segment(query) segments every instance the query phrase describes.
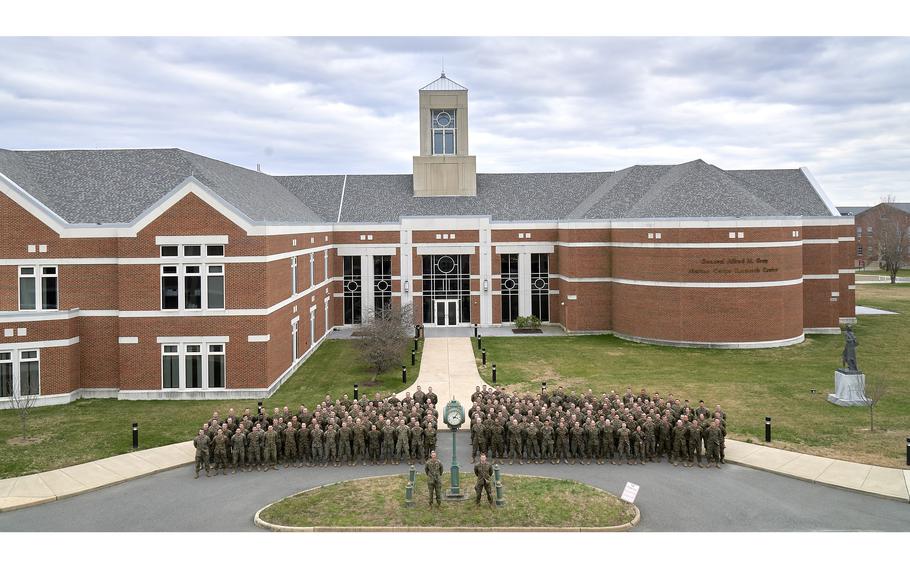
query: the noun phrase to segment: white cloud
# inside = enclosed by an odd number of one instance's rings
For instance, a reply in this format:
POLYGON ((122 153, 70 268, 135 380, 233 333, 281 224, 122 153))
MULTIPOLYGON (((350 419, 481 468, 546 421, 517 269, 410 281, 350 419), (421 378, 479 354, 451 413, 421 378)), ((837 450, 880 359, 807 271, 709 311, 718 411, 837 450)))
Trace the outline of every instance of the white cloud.
POLYGON ((901 38, 212 38, 2 38, 0 46, 0 147, 14 148, 175 146, 249 167, 259 163, 271 173, 407 173, 418 144, 417 89, 435 77, 444 56, 449 76, 469 87, 471 96, 471 148, 482 171, 526 171, 615 170, 638 163, 678 163, 701 158, 728 169, 808 166, 838 204, 872 203, 887 193, 910 202, 910 73, 910 40, 901 38))

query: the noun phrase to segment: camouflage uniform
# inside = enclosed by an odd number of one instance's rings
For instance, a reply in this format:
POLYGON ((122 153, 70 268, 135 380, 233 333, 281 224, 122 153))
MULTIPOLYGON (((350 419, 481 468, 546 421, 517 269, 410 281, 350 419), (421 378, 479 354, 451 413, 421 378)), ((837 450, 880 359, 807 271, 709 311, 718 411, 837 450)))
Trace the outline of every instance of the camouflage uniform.
POLYGON ((284 455, 285 467, 288 467, 292 463, 296 464, 298 458, 297 445, 297 431, 292 424, 290 423, 284 432, 284 455))
POLYGON ((246 437, 243 430, 238 429, 231 439, 232 450, 231 455, 232 459, 233 471, 236 474, 238 467, 243 468, 245 464, 245 449, 246 437))
POLYGON ((441 463, 437 458, 433 457, 426 462, 425 468, 425 472, 427 476, 427 480, 430 506, 432 506, 435 498, 437 505, 441 507, 442 491, 442 481, 443 467, 441 463))
POLYGON ((277 469, 277 454, 278 434, 274 429, 266 431, 265 436, 265 451, 263 460, 267 468, 270 464, 273 469, 277 469))
POLYGON ((215 450, 214 449, 215 463, 215 475, 219 475, 219 470, 226 473, 227 461, 227 452, 228 438, 223 433, 219 432, 213 439, 215 450))
POLYGON ((350 426, 346 423, 338 430, 338 462, 351 464, 352 456, 351 447, 353 432, 350 426))
POLYGON ((198 478, 199 471, 204 467, 207 476, 211 475, 210 474, 209 447, 210 443, 208 436, 204 433, 198 435, 193 441, 195 449, 195 476, 198 478))
POLYGON ((474 468, 474 473, 477 480, 475 486, 476 498, 475 503, 480 504, 482 490, 486 492, 486 495, 490 505, 493 505, 492 488, 493 466, 488 463, 477 463, 474 468))
POLYGON ((325 447, 323 441, 323 433, 321 429, 317 424, 310 435, 311 441, 311 457, 313 465, 325 465, 325 447))
POLYGON ((324 450, 326 462, 335 465, 338 460, 337 443, 338 433, 330 423, 324 434, 324 450))

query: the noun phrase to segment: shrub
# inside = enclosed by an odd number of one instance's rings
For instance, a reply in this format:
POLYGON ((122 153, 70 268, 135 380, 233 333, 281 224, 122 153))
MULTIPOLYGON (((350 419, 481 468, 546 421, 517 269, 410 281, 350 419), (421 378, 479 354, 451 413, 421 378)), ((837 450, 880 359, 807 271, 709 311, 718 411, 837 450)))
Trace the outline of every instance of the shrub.
POLYGON ((541 328, 541 320, 535 316, 531 315, 529 316, 520 316, 516 318, 514 323, 517 328, 541 328))

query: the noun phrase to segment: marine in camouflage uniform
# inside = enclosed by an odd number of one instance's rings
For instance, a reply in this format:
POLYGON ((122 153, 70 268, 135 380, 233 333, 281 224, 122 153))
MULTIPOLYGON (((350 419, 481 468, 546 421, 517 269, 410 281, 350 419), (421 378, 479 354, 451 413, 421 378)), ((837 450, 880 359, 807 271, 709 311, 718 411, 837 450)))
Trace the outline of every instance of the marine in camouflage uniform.
POLYGON ((691 467, 696 461, 699 468, 703 468, 704 467, 701 461, 701 429, 696 421, 693 420, 688 427, 688 438, 689 460, 687 466, 691 467))
POLYGON ((540 459, 541 455, 538 435, 539 433, 537 426, 534 422, 530 422, 527 427, 526 433, 527 437, 527 441, 526 445, 527 451, 527 455, 529 462, 533 462, 540 463, 540 459))
POLYGON ((542 458, 551 462, 556 463, 554 460, 554 437, 555 433, 550 420, 548 419, 541 428, 542 448, 541 447, 542 458))
POLYGON ((598 435, 596 424, 589 420, 584 427, 585 437, 585 451, 586 463, 590 465, 593 459, 597 458, 599 450, 598 435))
POLYGON ((339 466, 338 461, 337 442, 338 434, 333 424, 329 424, 324 434, 324 442, 323 440, 326 463, 331 463, 335 467, 339 466))
POLYGON ((263 434, 258 423, 256 424, 248 435, 246 453, 248 470, 252 471, 252 466, 255 464, 257 471, 261 470, 262 460, 261 442, 263 434))
POLYGON ((476 477, 475 491, 476 495, 475 504, 478 505, 480 504, 482 490, 485 490, 488 501, 491 507, 493 506, 492 487, 493 469, 492 465, 487 462, 487 456, 481 453, 480 462, 474 466, 474 473, 476 477))
POLYGON ((310 438, 311 432, 306 423, 302 423, 300 428, 297 432, 297 445, 298 457, 301 466, 306 465, 311 465, 311 443, 310 438))
POLYGON ((277 469, 277 446, 279 437, 273 426, 269 426, 269 427, 265 434, 265 447, 264 460, 267 470, 270 465, 272 469, 277 469))
POLYGON ((563 419, 561 420, 555 431, 556 433, 556 447, 555 452, 556 462, 558 463, 560 459, 565 463, 568 463, 568 458, 570 453, 569 436, 569 431, 563 419))
POLYGON ((395 443, 395 465, 400 464, 401 461, 408 459, 409 451, 409 430, 402 420, 399 424, 395 431, 397 435, 395 443))
POLYGON ((509 463, 513 464, 516 457, 518 458, 520 464, 522 464, 521 443, 521 432, 517 420, 513 420, 509 428, 509 446, 508 451, 509 463))
POLYGON ((572 459, 571 463, 575 464, 577 459, 581 463, 583 463, 584 455, 584 431, 579 422, 575 422, 570 431, 570 444, 572 459))
POLYGON ((714 423, 705 430, 705 438, 707 449, 707 460, 709 467, 712 462, 716 468, 720 468, 720 442, 721 436, 720 419, 715 419, 714 423))
POLYGON ((425 457, 424 452, 424 430, 415 419, 410 429, 410 460, 414 461, 423 462, 425 457))
POLYGON ((216 434, 213 439, 215 460, 214 467, 216 477, 219 473, 219 469, 222 473, 226 473, 227 463, 227 452, 228 438, 224 434, 222 429, 218 429, 216 434))
MULTIPOLYGON (((620 465, 624 457, 631 465, 630 452, 630 435, 631 433, 624 421, 618 432, 619 440, 617 452, 620 465)), ((611 463, 616 463, 615 461, 611 463)))
POLYGON ((504 447, 505 445, 504 441, 505 431, 503 426, 499 421, 495 421, 491 427, 491 447, 493 456, 499 459, 501 463, 505 455, 504 447))
POLYGON ((395 439, 394 440, 395 433, 395 429, 391 424, 390 420, 386 420, 386 424, 382 429, 382 457, 384 465, 390 462, 394 463, 395 439))
POLYGON ((429 455, 436 450, 437 440, 437 431, 434 423, 431 420, 428 424, 424 434, 425 455, 429 455))
POLYGON ((636 426, 635 430, 631 431, 630 437, 633 460, 635 463, 642 464, 644 463, 645 455, 644 456, 645 448, 644 433, 642 430, 641 426, 636 426))
POLYGON ((199 471, 204 467, 207 477, 210 476, 209 448, 210 442, 208 436, 201 428, 193 441, 195 449, 195 478, 199 478, 199 471))
POLYGON ((432 450, 430 457, 427 461, 425 467, 425 472, 427 476, 427 480, 429 499, 429 506, 432 507, 435 499, 437 507, 441 506, 442 492, 442 483, 443 467, 441 463, 437 458, 436 452, 432 450))
POLYGON ((470 428, 471 448, 471 464, 475 463, 477 456, 482 453, 481 446, 484 440, 484 435, 482 423, 479 417, 475 416, 470 428))
POLYGON ((338 460, 340 464, 345 464, 352 465, 352 442, 353 432, 349 422, 345 422, 338 431, 338 460))
POLYGON ((231 455, 233 470, 233 474, 237 474, 238 467, 243 468, 245 464, 245 453, 246 435, 243 427, 241 424, 231 438, 231 446, 232 450, 231 455))
POLYGON ((673 449, 671 457, 671 462, 675 466, 677 466, 680 459, 688 460, 687 449, 687 444, 686 440, 687 430, 682 420, 678 420, 672 434, 673 438, 673 449))
POLYGON ((382 433, 375 424, 372 424, 368 433, 367 434, 367 440, 369 456, 371 462, 374 466, 379 462, 381 455, 382 437, 381 439, 382 433))
POLYGON ((296 466, 298 457, 297 448, 297 432, 292 421, 284 431, 284 454, 285 468, 289 468, 292 463, 296 466))
POLYGON ((326 467, 325 454, 325 446, 323 440, 323 431, 317 422, 310 433, 311 445, 311 458, 314 466, 323 465, 321 466, 326 467))

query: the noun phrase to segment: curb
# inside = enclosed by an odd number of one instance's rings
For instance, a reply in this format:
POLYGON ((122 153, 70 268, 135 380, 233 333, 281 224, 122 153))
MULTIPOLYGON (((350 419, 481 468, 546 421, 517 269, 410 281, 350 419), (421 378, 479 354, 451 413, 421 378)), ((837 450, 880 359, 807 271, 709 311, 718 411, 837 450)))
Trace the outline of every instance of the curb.
MULTIPOLYGON (((903 503, 910 503, 910 498, 904 498, 877 492, 865 490, 858 488, 849 487, 832 483, 808 478, 773 469, 745 463, 732 459, 725 459, 726 463, 732 464, 751 469, 771 473, 796 480, 852 492, 854 493, 886 499, 903 503)), ((759 443, 759 446, 773 448, 772 446, 765 446, 759 443)), ((910 487, 908 487, 908 493, 910 493, 910 487)), ((811 454, 801 454, 802 455, 813 455, 811 454)), ((849 463, 858 463, 856 462, 846 462, 849 463)))
POLYGON ((103 489, 160 473, 193 464, 195 460, 193 459, 185 462, 147 472, 131 477, 115 481, 94 487, 87 488, 61 495, 57 495, 50 497, 37 497, 32 501, 10 506, 0 506, 0 513, 9 512, 49 503, 81 495, 103 489))
MULTIPOLYGON (((341 527, 327 526, 293 527, 271 523, 261 518, 261 512, 280 501, 275 501, 264 506, 255 513, 253 519, 254 526, 274 532, 303 532, 307 533, 324 532, 562 532, 621 532, 628 531, 639 524, 641 517, 640 509, 635 504, 630 504, 635 513, 632 520, 624 524, 610 527, 518 527, 514 526, 496 527, 419 527, 397 526, 357 526, 341 527)), ((389 475, 371 476, 334 482, 314 487, 283 498, 281 500, 292 498, 311 492, 343 483, 367 479, 377 479, 391 477, 400 477, 400 473, 389 475)), ((513 474, 509 476, 565 481, 564 479, 541 476, 513 474)), ((576 482, 611 496, 617 497, 602 489, 579 482, 576 482)))

